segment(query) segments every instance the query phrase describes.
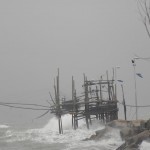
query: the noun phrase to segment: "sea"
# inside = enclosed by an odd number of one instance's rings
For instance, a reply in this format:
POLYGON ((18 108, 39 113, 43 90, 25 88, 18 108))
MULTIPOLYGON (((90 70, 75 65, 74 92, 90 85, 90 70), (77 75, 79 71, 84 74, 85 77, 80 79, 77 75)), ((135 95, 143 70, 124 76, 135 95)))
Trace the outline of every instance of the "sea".
MULTIPOLYGON (((105 134, 100 140, 96 141, 84 141, 84 139, 88 138, 92 135, 95 134, 95 131, 104 129, 105 125, 96 120, 93 121, 92 124, 88 130, 86 126, 84 119, 79 122, 79 128, 76 130, 72 129, 71 120, 71 115, 67 114, 62 117, 63 125, 63 134, 59 134, 58 131, 58 123, 57 118, 53 117, 46 124, 41 127, 35 128, 37 127, 31 127, 33 128, 27 127, 16 127, 15 125, 3 124, 0 125, 0 150, 114 150, 122 144, 123 142, 121 139, 119 132, 119 129, 115 129, 112 131, 105 134)), ((150 143, 143 141, 141 145, 140 146, 140 150, 150 150, 150 143)))

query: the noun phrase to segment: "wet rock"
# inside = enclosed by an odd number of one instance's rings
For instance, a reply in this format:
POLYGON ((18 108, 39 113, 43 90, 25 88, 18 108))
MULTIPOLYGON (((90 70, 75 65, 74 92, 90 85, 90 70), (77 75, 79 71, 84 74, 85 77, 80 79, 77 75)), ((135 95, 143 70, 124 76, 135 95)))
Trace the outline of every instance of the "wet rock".
POLYGON ((135 135, 135 132, 132 128, 126 127, 124 128, 120 131, 120 135, 122 139, 123 140, 127 139, 127 138, 132 136, 135 135))
POLYGON ((91 135, 91 136, 92 137, 84 139, 83 141, 94 140, 96 139, 96 135, 95 134, 91 135))
POLYGON ((114 120, 112 121, 108 123, 107 122, 107 126, 109 126, 115 128, 123 128, 128 126, 129 122, 130 121, 120 120, 114 120))
POLYGON ((123 144, 115 150, 138 150, 139 145, 141 144, 143 140, 147 140, 150 139, 150 130, 146 130, 138 134, 136 134, 133 136, 126 139, 124 144, 123 144))
POLYGON ((122 120, 114 120, 112 121, 108 123, 107 122, 107 126, 110 126, 114 128, 119 128, 122 129, 120 128, 131 127, 129 128, 134 127, 139 127, 143 126, 146 122, 145 120, 134 120, 130 121, 122 120))
POLYGON ((84 139, 84 141, 91 140, 95 140, 96 141, 101 139, 105 137, 105 134, 112 131, 113 130, 115 129, 110 127, 106 126, 108 127, 105 127, 105 128, 101 130, 98 130, 94 133, 96 134, 94 134, 89 138, 84 139))
POLYGON ((107 130, 105 127, 104 129, 96 131, 94 135, 93 135, 89 138, 87 138, 83 141, 92 140, 98 140, 103 137, 107 130))
POLYGON ((120 129, 120 133, 122 140, 126 141, 119 147, 115 150, 138 150, 139 145, 141 144, 143 140, 150 140, 150 119, 146 121, 144 120, 135 120, 130 121, 122 120, 115 120, 111 122, 107 123, 105 128, 101 130, 96 131, 94 135, 93 134, 90 138, 84 139, 87 140, 99 140, 106 136, 107 134, 107 133, 111 132, 115 128, 120 129))
POLYGON ((150 118, 145 124, 145 128, 149 130, 150 130, 150 118))
POLYGON ((120 135, 122 139, 123 140, 129 139, 128 138, 140 133, 143 131, 145 131, 139 127, 124 127, 126 128, 122 128, 120 131, 120 135))
POLYGON ((150 138, 150 130, 146 130, 142 132, 131 137, 126 140, 127 145, 131 145, 134 144, 135 146, 139 146, 137 145, 142 144, 140 143, 144 140, 146 140, 150 138))

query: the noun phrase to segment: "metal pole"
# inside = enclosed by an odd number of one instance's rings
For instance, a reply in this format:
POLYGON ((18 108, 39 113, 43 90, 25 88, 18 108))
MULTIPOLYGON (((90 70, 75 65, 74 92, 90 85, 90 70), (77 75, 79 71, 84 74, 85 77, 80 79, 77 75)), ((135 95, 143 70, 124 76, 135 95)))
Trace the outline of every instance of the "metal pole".
POLYGON ((134 71, 134 80, 135 94, 135 99, 136 113, 136 121, 138 118, 138 114, 137 101, 137 91, 136 78, 136 71, 135 66, 136 68, 135 59, 132 60, 134 71))
POLYGON ((141 60, 139 59, 144 60, 150 60, 150 57, 145 58, 141 57, 140 57, 136 55, 136 57, 134 57, 132 61, 134 70, 134 75, 135 89, 135 98, 136 112, 136 121, 138 118, 138 109, 137 105, 138 107, 137 98, 137 92, 136 79, 136 71, 135 66, 136 68, 135 60, 141 60))

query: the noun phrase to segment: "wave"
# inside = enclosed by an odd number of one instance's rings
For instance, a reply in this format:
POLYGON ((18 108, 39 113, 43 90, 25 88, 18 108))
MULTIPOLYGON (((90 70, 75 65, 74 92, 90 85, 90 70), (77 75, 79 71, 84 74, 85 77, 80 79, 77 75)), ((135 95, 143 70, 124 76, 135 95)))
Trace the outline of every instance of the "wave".
MULTIPOLYGON (((40 130, 47 131, 57 131, 58 133, 58 119, 55 117, 54 117, 50 119, 49 122, 40 130)), ((72 121, 72 116, 69 114, 67 114, 63 116, 62 117, 63 130, 72 130, 72 123, 71 119, 72 121)), ((79 123, 79 128, 85 125, 85 123, 82 119, 79 123)))
POLYGON ((56 117, 51 118, 48 122, 43 128, 37 129, 31 129, 23 131, 18 131, 10 129, 6 131, 5 138, 7 142, 18 142, 22 141, 27 142, 25 141, 30 141, 34 143, 49 144, 49 145, 54 144, 63 144, 67 148, 63 148, 66 150, 83 149, 104 149, 108 150, 113 149, 119 146, 122 142, 119 134, 119 130, 115 129, 112 131, 106 134, 101 140, 96 142, 94 141, 82 141, 87 138, 96 133, 95 132, 96 130, 100 130, 104 128, 105 127, 103 124, 96 120, 92 122, 92 125, 89 130, 86 127, 85 121, 80 119, 79 124, 79 128, 76 130, 72 129, 71 119, 72 119, 71 115, 67 114, 62 117, 63 129, 63 134, 60 135, 58 131, 58 121, 56 117))
POLYGON ((0 129, 5 129, 10 127, 7 125, 0 125, 0 129))
MULTIPOLYGON (((96 141, 82 141, 87 138, 96 133, 94 132, 97 130, 102 130, 105 126, 105 125, 96 120, 92 121, 92 127, 91 125, 89 131, 86 127, 86 124, 84 120, 80 120, 79 123, 79 127, 77 130, 73 130, 72 127, 72 116, 68 114, 62 117, 63 129, 63 134, 61 135, 59 134, 58 127, 58 119, 55 117, 51 118, 46 125, 45 125, 41 128, 30 129, 26 130, 13 129, 13 128, 7 125, 3 124, 0 125, 0 140, 11 144, 21 142, 26 143, 24 142, 29 142, 32 144, 40 145, 41 144, 46 144, 50 146, 53 145, 62 145, 61 149, 64 150, 75 150, 80 149, 84 150, 88 149, 99 150, 97 149, 108 150, 113 150, 123 143, 123 142, 120 137, 120 131, 117 129, 112 130, 112 131, 105 134, 100 140, 96 141)), ((140 150, 149 150, 150 148, 150 142, 148 141, 143 141, 140 146, 140 150)))
POLYGON ((0 140, 2 140, 5 136, 6 133, 9 128, 9 126, 4 124, 0 124, 0 140))

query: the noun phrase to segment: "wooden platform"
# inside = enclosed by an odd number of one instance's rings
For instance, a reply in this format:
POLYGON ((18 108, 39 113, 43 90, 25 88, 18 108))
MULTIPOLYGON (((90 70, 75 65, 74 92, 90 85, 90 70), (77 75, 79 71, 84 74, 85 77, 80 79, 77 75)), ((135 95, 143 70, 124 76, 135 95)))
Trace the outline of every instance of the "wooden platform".
POLYGON ((63 132, 62 121, 61 116, 65 114, 71 114, 72 116, 72 125, 74 129, 78 128, 78 121, 82 119, 85 119, 87 127, 87 128, 91 127, 89 126, 92 122, 92 119, 95 118, 103 122, 107 122, 118 119, 118 111, 116 93, 113 79, 111 80, 108 79, 104 80, 102 78, 99 80, 87 80, 87 78, 84 74, 84 83, 82 86, 84 90, 82 94, 82 95, 77 96, 75 88, 75 84, 72 76, 72 99, 70 100, 63 99, 63 100, 60 99, 59 88, 59 72, 58 70, 58 75, 56 78, 56 84, 54 84, 55 95, 54 104, 52 107, 51 113, 55 114, 58 118, 59 132, 61 135, 63 132))

